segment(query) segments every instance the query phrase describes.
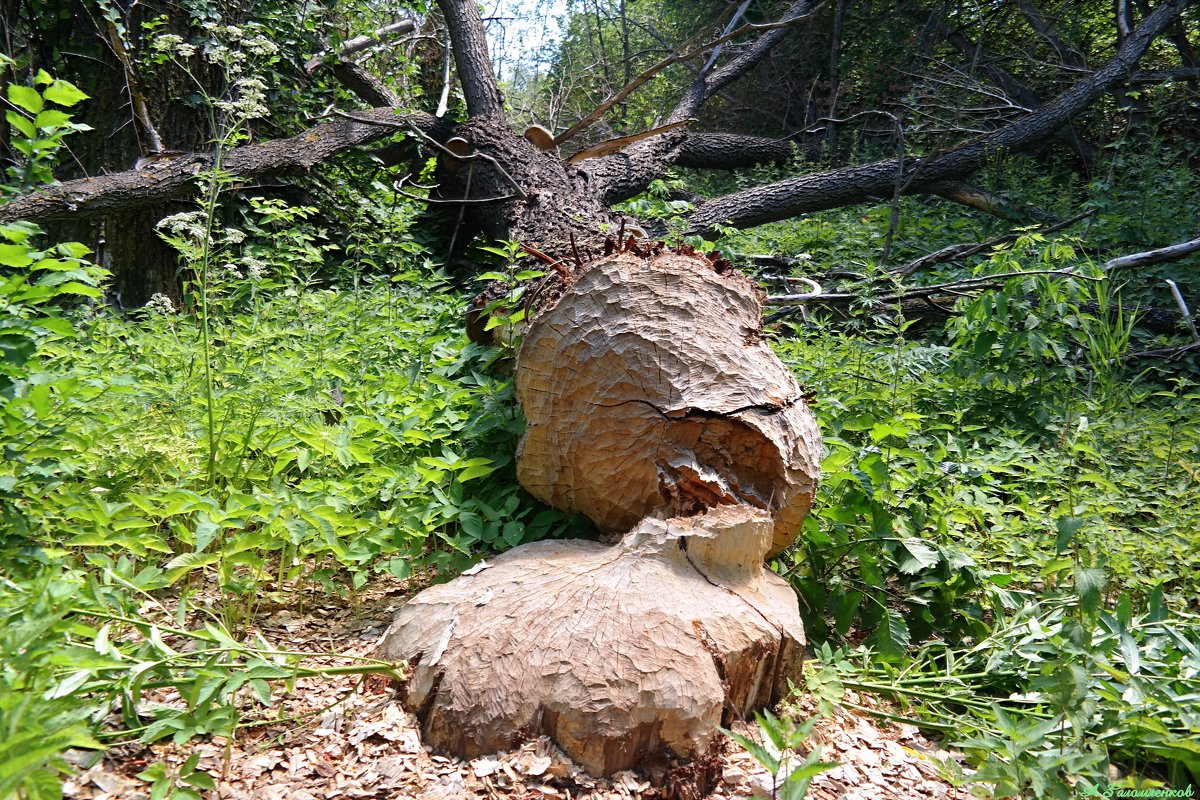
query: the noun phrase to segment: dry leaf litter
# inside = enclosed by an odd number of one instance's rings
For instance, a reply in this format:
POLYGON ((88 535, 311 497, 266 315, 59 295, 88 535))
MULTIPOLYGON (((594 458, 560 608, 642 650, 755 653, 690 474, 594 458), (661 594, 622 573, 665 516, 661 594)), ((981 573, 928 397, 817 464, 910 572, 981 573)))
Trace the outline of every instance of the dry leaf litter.
MULTIPOLYGON (((423 747, 414 718, 400 708, 389 680, 378 676, 336 675, 299 679, 290 693, 277 683, 271 709, 246 703, 242 721, 257 723, 239 730, 234 741, 217 737, 177 746, 170 742, 113 747, 97 761, 93 753, 70 753, 77 770, 64 784, 64 797, 80 800, 148 800, 151 786, 133 776, 158 760, 176 768, 193 752, 199 753, 199 767, 215 779, 218 789, 204 793, 207 800, 321 800, 329 798, 486 798, 490 800, 619 800, 662 796, 648 781, 628 770, 602 780, 586 775, 543 736, 512 752, 466 761, 432 754, 423 747)), ((840 706, 816 724, 809 743, 822 746, 822 760, 840 764, 815 778, 807 795, 818 800, 908 800, 969 797, 967 790, 947 782, 955 755, 938 749, 910 724, 883 725, 863 713, 840 706)), ((314 595, 307 614, 283 608, 262 615, 255 628, 279 649, 368 657, 409 590, 397 581, 379 581, 361 594, 357 613, 349 607, 321 608, 314 603, 330 603, 329 595, 314 595)), ((720 782, 709 799, 772 797, 772 776, 746 752, 726 741, 720 782)), ((847 692, 847 701, 860 707, 885 709, 876 699, 847 692)), ((815 703, 805 698, 796 710, 802 717, 816 714, 815 703)), ((153 698, 157 703, 179 704, 178 694, 167 692, 153 698)), ((331 658, 306 660, 305 665, 348 663, 331 658)), ((749 736, 753 728, 740 723, 735 729, 749 736)))

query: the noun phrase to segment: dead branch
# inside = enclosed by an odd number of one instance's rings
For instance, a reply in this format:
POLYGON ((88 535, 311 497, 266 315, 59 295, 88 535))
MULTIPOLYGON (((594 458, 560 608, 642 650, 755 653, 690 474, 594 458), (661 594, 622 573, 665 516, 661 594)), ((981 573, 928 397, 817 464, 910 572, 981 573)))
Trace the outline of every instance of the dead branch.
POLYGON ((1037 208, 1022 209, 1015 207, 1005 198, 983 189, 960 181, 948 180, 925 185, 925 189, 930 193, 959 204, 969 207, 1010 222, 1025 223, 1035 220, 1041 222, 1052 222, 1056 219, 1049 213, 1037 208))
POLYGON ((1192 240, 1148 251, 1121 256, 1108 261, 1101 267, 1106 273, 1123 269, 1136 268, 1162 263, 1177 261, 1193 253, 1200 251, 1200 237, 1192 240))
MULTIPOLYGON (((966 258, 1015 241, 1027 232, 1019 231, 994 238, 985 242, 975 243, 963 243, 951 245, 921 257, 890 271, 894 275, 907 276, 933 265, 966 258)), ((1039 231, 1043 234, 1051 234, 1072 226, 1096 213, 1093 209, 1039 231)))
POLYGON ((1200 351, 1200 344, 1192 343, 1192 344, 1160 349, 1130 353, 1126 355, 1121 360, 1128 361, 1147 358, 1158 358, 1170 360, 1176 359, 1191 352, 1200 351))
POLYGON ((567 158, 567 163, 574 164, 587 159, 611 154, 620 151, 629 145, 641 140, 683 127, 695 121, 694 119, 688 119, 656 127, 639 133, 613 138, 578 151, 567 158))
POLYGON ((326 65, 343 86, 365 102, 370 107, 395 107, 400 105, 402 101, 384 82, 357 63, 340 59, 327 61, 326 65))
POLYGON ((1121 82, 1146 51, 1152 41, 1172 24, 1191 0, 1166 0, 1144 18, 1135 31, 1124 41, 1110 61, 1025 118, 943 152, 904 159, 889 159, 871 164, 801 176, 715 198, 699 206, 690 216, 690 232, 703 233, 725 225, 746 228, 815 211, 875 200, 893 193, 897 168, 903 168, 905 194, 921 193, 931 184, 971 173, 991 158, 1037 145, 1093 104, 1108 89, 1121 82))
POLYGON ((811 293, 769 296, 764 301, 764 305, 777 306, 787 306, 817 304, 835 304, 861 300, 877 305, 886 305, 919 298, 930 298, 939 294, 953 294, 999 288, 1008 280, 1027 277, 1051 277, 1072 278, 1097 282, 1106 280, 1102 277, 1084 275, 1070 269, 1050 269, 1046 270, 1011 271, 910 289, 869 298, 852 292, 839 292, 819 294, 811 293))
POLYGON ((339 48, 335 49, 331 48, 311 58, 304 66, 305 72, 311 76, 320 66, 328 61, 341 61, 352 55, 386 39, 405 34, 414 31, 418 25, 415 19, 405 18, 382 27, 370 33, 361 35, 348 40, 339 48))

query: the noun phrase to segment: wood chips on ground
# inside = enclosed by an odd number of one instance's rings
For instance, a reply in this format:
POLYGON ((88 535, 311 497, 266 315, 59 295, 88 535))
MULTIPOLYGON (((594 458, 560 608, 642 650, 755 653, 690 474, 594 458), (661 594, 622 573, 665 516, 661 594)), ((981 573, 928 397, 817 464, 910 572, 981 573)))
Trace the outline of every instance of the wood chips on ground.
MULTIPOLYGON (((608 800, 661 797, 660 791, 631 771, 604 780, 592 778, 572 764, 544 737, 508 753, 466 761, 431 754, 423 747, 414 718, 399 707, 390 682, 379 676, 336 676, 299 679, 289 694, 278 684, 271 708, 246 704, 243 721, 258 723, 239 730, 235 740, 199 739, 179 747, 169 742, 113 747, 89 768, 90 754, 71 754, 80 767, 64 784, 64 796, 81 800, 148 800, 151 787, 133 776, 158 760, 176 768, 193 752, 199 753, 199 767, 215 779, 218 789, 204 793, 209 800, 322 800, 328 798, 482 798, 490 800, 608 800)), ((909 800, 970 797, 966 789, 953 787, 945 778, 948 755, 907 724, 883 724, 858 711, 836 706, 832 715, 819 720, 809 741, 822 746, 822 760, 840 764, 814 779, 808 796, 820 800, 909 800)), ((255 628, 279 649, 369 656, 407 594, 402 583, 379 582, 360 595, 359 609, 312 606, 306 614, 282 608, 262 614, 255 628)), ((771 797, 771 776, 748 754, 726 741, 721 781, 709 799, 771 797)), ((816 713, 812 700, 804 700, 798 710, 803 717, 816 713)), ((873 698, 849 696, 858 706, 880 705, 873 698)), ((178 702, 178 694, 167 693, 153 699, 157 702, 178 702)), ((334 659, 310 659, 306 664, 348 663, 334 659)), ((313 603, 331 603, 329 595, 313 595, 313 603)), ((734 728, 749 735, 751 728, 740 724, 734 728)))

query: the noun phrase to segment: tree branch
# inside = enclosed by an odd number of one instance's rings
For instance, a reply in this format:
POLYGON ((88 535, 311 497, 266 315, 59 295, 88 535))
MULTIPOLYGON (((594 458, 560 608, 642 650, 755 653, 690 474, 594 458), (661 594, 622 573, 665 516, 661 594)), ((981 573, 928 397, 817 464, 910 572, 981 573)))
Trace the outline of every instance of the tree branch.
POLYGON ((1121 256, 1108 261, 1101 267, 1106 273, 1123 269, 1138 268, 1152 265, 1180 260, 1195 252, 1200 252, 1200 237, 1192 240, 1148 251, 1121 256))
POLYGON ((337 79, 350 91, 365 102, 370 107, 395 107, 401 105, 401 99, 381 80, 356 63, 339 59, 326 61, 326 65, 337 79))
POLYGON ((487 46, 486 33, 475 0, 436 0, 445 18, 469 115, 474 118, 502 118, 504 114, 503 99, 496 80, 487 46))
POLYGON ((417 25, 415 20, 407 18, 397 21, 376 30, 371 33, 358 36, 348 40, 337 50, 330 49, 313 57, 304 66, 306 73, 310 75, 325 62, 330 59, 340 61, 385 39, 414 31, 417 25))
MULTIPOLYGON (((790 9, 781 20, 774 23, 760 24, 748 23, 694 48, 698 35, 688 40, 670 55, 648 68, 565 131, 557 136, 553 142, 557 146, 569 140, 592 125, 606 113, 663 70, 675 64, 685 62, 746 33, 754 31, 768 31, 751 49, 757 48, 762 41, 769 39, 771 45, 766 48, 736 74, 741 74, 760 59, 780 37, 779 30, 801 21, 808 13, 798 16, 792 15, 790 9)), ((693 113, 683 113, 686 101, 681 101, 668 117, 667 124, 689 119, 693 113)), ((687 101, 686 108, 694 107, 693 112, 713 93, 731 81, 731 77, 723 79, 720 87, 708 89, 698 102, 687 101)), ((807 9, 818 4, 815 0, 800 0, 792 8, 803 7, 807 9)), ((717 80, 729 67, 714 73, 711 80, 717 80)), ((744 53, 734 63, 740 62, 746 58, 744 53)))
POLYGON ((782 15, 779 22, 770 25, 744 26, 732 35, 749 28, 766 31, 734 59, 710 74, 703 71, 688 89, 666 120, 671 122, 696 116, 700 108, 707 100, 753 68, 786 36, 791 26, 809 17, 824 0, 796 0, 782 15))
MULTIPOLYGON (((194 175, 212 166, 212 153, 192 153, 157 161, 148 168, 70 181, 49 186, 36 193, 15 199, 0 207, 0 223, 24 219, 39 222, 102 217, 172 199, 188 198, 197 192, 194 175)), ((227 152, 222 158, 222 169, 231 174, 250 179, 274 175, 303 173, 340 152, 389 136, 390 128, 382 125, 380 121, 403 122, 432 135, 448 135, 448 124, 426 114, 396 115, 392 108, 378 108, 360 113, 359 119, 322 123, 294 137, 238 147, 227 152)))
POLYGON ((1152 42, 1175 20, 1192 0, 1166 0, 1142 21, 1107 64, 1028 116, 987 135, 976 138, 947 151, 898 163, 897 159, 799 177, 719 197, 700 205, 689 218, 693 232, 705 232, 724 225, 745 228, 820 210, 875 200, 891 195, 898 165, 903 168, 905 194, 924 192, 929 184, 969 174, 997 155, 1030 147, 1045 139, 1091 105, 1106 90, 1124 79, 1152 42))
MULTIPOLYGON (((993 249, 998 246, 1016 241, 1024 233, 1016 232, 997 237, 984 242, 966 243, 951 245, 921 257, 890 271, 894 275, 908 276, 935 264, 963 259, 993 249)), ((1056 232, 1071 226, 1084 219, 1094 215, 1095 210, 1090 210, 1040 231, 1044 235, 1056 232)))

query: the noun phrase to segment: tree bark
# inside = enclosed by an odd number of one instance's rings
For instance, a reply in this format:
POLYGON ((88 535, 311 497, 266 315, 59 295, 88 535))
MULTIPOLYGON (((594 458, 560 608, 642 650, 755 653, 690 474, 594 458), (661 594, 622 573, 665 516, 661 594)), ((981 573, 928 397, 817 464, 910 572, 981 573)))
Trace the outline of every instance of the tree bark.
MULTIPOLYGON (((93 218, 121 213, 164 201, 190 198, 196 194, 195 174, 212 166, 212 153, 187 153, 154 162, 142 169, 69 181, 47 187, 33 194, 15 199, 0 208, 0 223, 21 219, 38 222, 93 218)), ((305 172, 340 152, 378 140, 395 132, 394 127, 355 120, 338 120, 319 125, 297 136, 232 149, 225 154, 222 167, 228 172, 244 179, 305 172)), ((378 108, 355 115, 365 120, 410 124, 437 137, 448 138, 448 123, 425 114, 396 115, 392 108, 378 108)))
POLYGON ((445 18, 468 111, 472 118, 487 119, 503 119, 503 98, 493 73, 483 26, 475 0, 438 0, 438 5, 445 18))

